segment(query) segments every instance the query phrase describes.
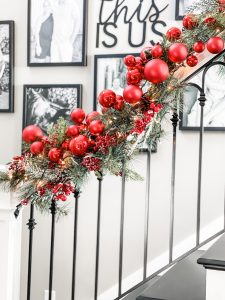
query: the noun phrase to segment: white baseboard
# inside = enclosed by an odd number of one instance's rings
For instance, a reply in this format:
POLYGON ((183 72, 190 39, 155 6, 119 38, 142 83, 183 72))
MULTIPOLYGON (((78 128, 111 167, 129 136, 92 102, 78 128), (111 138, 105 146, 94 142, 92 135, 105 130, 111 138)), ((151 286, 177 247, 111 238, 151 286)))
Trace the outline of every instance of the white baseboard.
MULTIPOLYGON (((201 242, 207 239, 223 229, 224 225, 224 219, 222 215, 221 217, 212 222, 201 230, 201 242)), ((164 266, 168 264, 169 252, 170 251, 166 251, 160 255, 153 260, 148 263, 147 268, 147 277, 159 270, 164 266)), ((191 249, 195 247, 196 235, 192 234, 174 247, 174 259, 182 255, 191 249)), ((143 268, 140 269, 123 279, 122 286, 122 293, 128 290, 142 281, 143 272, 143 268)), ((114 285, 114 286, 103 293, 97 298, 100 300, 111 300, 115 299, 118 295, 118 284, 114 285)), ((207 249, 207 245, 204 248, 205 251, 207 249)), ((210 242, 210 246, 211 244, 213 242, 210 242)))

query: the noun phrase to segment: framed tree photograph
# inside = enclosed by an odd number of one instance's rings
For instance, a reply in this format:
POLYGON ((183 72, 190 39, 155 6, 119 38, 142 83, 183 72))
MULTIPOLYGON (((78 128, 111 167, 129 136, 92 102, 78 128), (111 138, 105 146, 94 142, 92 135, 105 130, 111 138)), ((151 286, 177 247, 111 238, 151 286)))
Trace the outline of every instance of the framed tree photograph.
POLYGON ((82 85, 73 85, 24 85, 24 104, 23 113, 23 127, 33 124, 37 125, 46 133, 49 126, 55 124, 59 117, 63 117, 69 120, 70 114, 74 108, 81 107, 82 103, 82 85))
POLYGON ((186 13, 187 15, 187 9, 195 3, 200 1, 198 0, 176 0, 175 17, 176 20, 182 20, 185 15, 186 13))
MULTIPOLYGON (((205 79, 205 91, 206 101, 204 109, 204 129, 207 131, 225 131, 225 86, 224 84, 225 80, 225 76, 224 71, 221 66, 217 65, 210 68, 207 73, 205 79)), ((180 114, 180 130, 199 130, 200 126, 200 106, 198 101, 200 94, 197 88, 192 86, 187 86, 184 91, 183 100, 182 110, 180 114)), ((202 87, 202 71, 195 76, 188 82, 197 84, 202 87)))
POLYGON ((28 66, 86 66, 86 61, 87 17, 87 0, 28 0, 28 66))
POLYGON ((14 21, 0 21, 0 112, 5 112, 10 113, 14 111, 14 21))

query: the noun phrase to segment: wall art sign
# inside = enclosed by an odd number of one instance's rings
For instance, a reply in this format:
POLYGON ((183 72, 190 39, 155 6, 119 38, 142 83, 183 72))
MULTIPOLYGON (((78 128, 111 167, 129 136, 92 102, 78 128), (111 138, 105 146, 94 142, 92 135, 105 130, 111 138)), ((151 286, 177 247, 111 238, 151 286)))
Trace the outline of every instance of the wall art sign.
MULTIPOLYGON (((140 47, 145 44, 150 37, 149 32, 162 37, 162 29, 167 26, 163 19, 162 14, 170 4, 164 5, 161 3, 156 4, 156 0, 100 0, 100 5, 97 25, 96 48, 104 47, 109 48, 115 47, 119 43, 120 39, 126 38, 129 45, 134 48, 140 47), (120 35, 122 28, 126 31, 126 37, 120 35), (137 35, 137 30, 138 32, 138 38, 137 35)), ((150 44, 154 44, 154 40, 150 40, 150 44)))

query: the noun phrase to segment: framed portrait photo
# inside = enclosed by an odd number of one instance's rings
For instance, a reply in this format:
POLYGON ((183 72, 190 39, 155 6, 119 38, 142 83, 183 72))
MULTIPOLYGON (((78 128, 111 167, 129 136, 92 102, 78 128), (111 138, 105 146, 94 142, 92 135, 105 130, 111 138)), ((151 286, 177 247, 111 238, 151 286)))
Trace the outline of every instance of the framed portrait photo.
MULTIPOLYGON (((205 91, 206 100, 204 110, 204 119, 203 123, 205 131, 225 131, 225 88, 224 84, 225 80, 225 76, 224 72, 221 72, 221 66, 217 65, 210 68, 207 73, 205 79, 205 91)), ((180 114, 180 130, 194 130, 199 131, 200 127, 200 106, 198 101, 200 94, 197 88, 192 86, 187 86, 184 91, 183 100, 182 110, 180 114)), ((201 88, 202 84, 202 77, 203 71, 202 71, 189 80, 190 83, 197 83, 201 88)))
POLYGON ((86 61, 87 17, 87 0, 28 0, 28 62, 28 66, 86 66, 86 61))
POLYGON ((70 114, 74 108, 81 107, 82 103, 82 85, 24 85, 24 94, 23 123, 23 127, 33 124, 37 125, 46 133, 49 126, 55 124, 60 116, 69 120, 70 114))
POLYGON ((0 21, 0 112, 8 112, 10 113, 14 111, 14 21, 0 21))
POLYGON ((200 1, 198 0, 176 0, 175 19, 178 20, 182 20, 183 18, 187 13, 187 9, 195 3, 200 1))

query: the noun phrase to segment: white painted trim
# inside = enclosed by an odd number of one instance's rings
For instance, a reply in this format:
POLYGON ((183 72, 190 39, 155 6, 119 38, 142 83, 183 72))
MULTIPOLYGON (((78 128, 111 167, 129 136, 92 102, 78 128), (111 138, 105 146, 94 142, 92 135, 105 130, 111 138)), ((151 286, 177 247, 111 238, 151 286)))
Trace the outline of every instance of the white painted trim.
POLYGON ((224 300, 225 298, 225 290, 224 286, 225 278, 225 273, 224 271, 208 270, 207 269, 206 278, 206 300, 224 300))

